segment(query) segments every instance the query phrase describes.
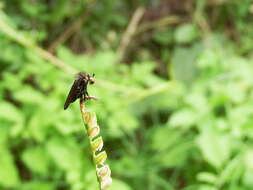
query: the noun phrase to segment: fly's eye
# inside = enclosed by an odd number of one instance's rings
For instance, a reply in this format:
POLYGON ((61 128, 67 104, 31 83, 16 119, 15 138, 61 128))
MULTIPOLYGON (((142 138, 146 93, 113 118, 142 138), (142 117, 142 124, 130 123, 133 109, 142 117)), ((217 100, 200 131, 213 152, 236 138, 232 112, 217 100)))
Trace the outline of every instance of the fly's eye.
POLYGON ((89 78, 89 76, 85 76, 84 79, 85 81, 89 81, 90 76, 89 78))
POLYGON ((93 76, 89 76, 89 82, 90 84, 94 84, 95 80, 94 79, 94 74, 93 76))
POLYGON ((94 84, 94 82, 95 82, 93 78, 90 78, 89 82, 90 84, 94 84))

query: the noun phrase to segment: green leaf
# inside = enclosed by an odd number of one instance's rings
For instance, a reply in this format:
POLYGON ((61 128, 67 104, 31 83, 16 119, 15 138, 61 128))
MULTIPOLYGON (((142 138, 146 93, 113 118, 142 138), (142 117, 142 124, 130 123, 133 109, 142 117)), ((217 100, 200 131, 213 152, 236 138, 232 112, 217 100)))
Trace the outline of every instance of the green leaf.
POLYGON ((19 77, 17 77, 17 75, 10 73, 4 73, 3 77, 4 79, 4 84, 3 82, 4 87, 12 91, 16 91, 16 90, 21 88, 22 86, 22 84, 19 77))
POLYGON ((153 150, 162 151, 174 146, 179 143, 180 143, 181 139, 181 134, 179 131, 173 130, 171 128, 163 126, 164 127, 157 127, 156 130, 151 130, 149 136, 150 134, 151 139, 152 139, 151 143, 153 150))
POLYGON ((31 87, 24 86, 21 90, 17 91, 14 95, 15 99, 16 99, 24 103, 37 104, 39 104, 43 102, 44 101, 44 97, 41 93, 36 90, 31 88, 31 87))
POLYGON ((227 160, 229 157, 231 152, 230 141, 229 136, 220 134, 213 129, 212 129, 210 125, 205 125, 207 126, 202 126, 203 129, 197 139, 197 144, 199 147, 206 161, 218 169, 220 169, 227 160))
POLYGON ((183 111, 183 109, 179 111, 174 113, 171 117, 169 123, 170 126, 175 127, 180 127, 187 128, 191 126, 196 122, 197 118, 198 115, 192 110, 190 109, 184 109, 183 111))
POLYGON ((162 152, 157 156, 156 157, 159 161, 160 159, 161 165, 162 165, 166 167, 178 167, 183 165, 186 161, 189 154, 188 153, 193 149, 194 145, 191 141, 185 141, 178 144, 177 144, 166 151, 162 152))
POLYGON ((173 33, 170 29, 169 31, 164 31, 156 33, 151 37, 155 40, 153 41, 155 41, 163 45, 168 45, 173 43, 173 33))
POLYGON ((248 170, 252 170, 253 172, 253 149, 250 149, 246 150, 246 151, 244 155, 244 160, 245 166, 246 166, 248 170))
POLYGON ((0 145, 0 181, 0 185, 4 186, 5 187, 13 187, 18 186, 19 182, 20 184, 20 180, 19 178, 17 169, 15 166, 15 164, 12 156, 8 150, 4 147, 0 145))
POLYGON ((11 121, 17 122, 21 122, 23 121, 23 117, 21 113, 16 107, 9 103, 1 102, 0 105, 0 118, 1 118, 11 121))
POLYGON ((148 86, 152 86, 158 84, 160 82, 162 82, 162 80, 152 74, 153 71, 155 67, 155 63, 153 62, 142 62, 140 63, 134 63, 131 68, 131 73, 133 80, 134 80, 138 83, 142 85, 148 86))
POLYGON ((176 47, 173 53, 172 61, 173 71, 173 77, 178 80, 184 81, 187 83, 189 83, 193 81, 197 76, 197 58, 203 50, 203 49, 202 45, 198 44, 195 44, 189 48, 176 47))
POLYGON ((20 4, 22 5, 22 10, 27 14, 34 17, 39 17, 39 15, 44 13, 45 14, 44 12, 46 8, 46 7, 43 3, 37 2, 36 3, 34 2, 24 1, 20 4))
POLYGON ((210 107, 207 101, 207 97, 203 95, 201 91, 196 91, 198 92, 193 92, 187 95, 185 98, 186 103, 188 104, 198 112, 204 113, 210 110, 210 107))
POLYGON ((82 163, 81 151, 80 150, 75 142, 71 139, 66 139, 57 137, 53 137, 55 138, 50 139, 47 144, 47 150, 49 154, 57 166, 62 169, 67 170, 77 170, 81 169, 82 163))
POLYGON ((43 114, 39 112, 35 113, 37 114, 32 115, 31 119, 30 120, 27 125, 28 131, 26 131, 26 135, 27 134, 34 139, 40 142, 45 140, 46 137, 48 133, 49 132, 48 127, 45 123, 42 117, 43 114))
POLYGON ((243 160, 242 159, 241 155, 238 155, 238 156, 228 162, 225 168, 222 170, 218 179, 216 182, 217 185, 221 187, 223 185, 227 183, 235 183, 236 185, 236 182, 239 183, 240 178, 244 171, 244 168, 242 164, 241 164, 243 160))
POLYGON ((3 126, 4 120, 11 121, 9 125, 8 125, 10 128, 10 135, 14 137, 15 137, 22 132, 24 125, 24 117, 23 115, 16 107, 9 103, 2 102, 1 104, 0 102, 0 122, 2 118, 3 119, 2 124, 3 126))
POLYGON ((198 31, 197 27, 192 24, 184 24, 177 27, 177 28, 175 32, 175 36, 174 37, 176 42, 179 43, 189 43, 194 41, 198 36, 198 31))
POLYGON ((207 172, 201 172, 197 175, 197 179, 202 182, 206 182, 212 184, 216 185, 215 184, 217 180, 217 176, 215 174, 207 172))
POLYGON ((26 149, 22 154, 22 159, 23 161, 29 169, 31 169, 33 172, 42 174, 46 175, 48 171, 49 165, 49 160, 46 152, 44 148, 42 147, 33 147, 35 148, 26 149))
POLYGON ((197 189, 198 190, 219 190, 219 189, 211 185, 199 185, 197 189))
POLYGON ((9 132, 8 125, 6 126, 3 120, 2 122, 0 119, 1 124, 0 131, 0 146, 5 143, 6 143, 6 140, 7 142, 9 132))
POLYGON ((116 112, 112 114, 111 114, 107 121, 108 123, 108 132, 111 136, 118 137, 122 136, 123 134, 123 130, 127 132, 130 132, 134 130, 138 127, 138 122, 135 117, 134 117, 127 112, 127 110, 120 110, 116 112))
POLYGON ((33 180, 33 181, 22 183, 24 184, 20 185, 19 189, 22 190, 36 190, 34 189, 39 190, 55 190, 56 188, 54 184, 52 183, 41 181, 33 180))
POLYGON ((252 188, 253 186, 253 179, 252 181, 253 177, 253 170, 246 170, 243 175, 243 179, 242 179, 244 186, 252 188))
POLYGON ((113 181, 112 185, 107 189, 110 190, 120 190, 118 189, 123 190, 131 190, 132 188, 126 183, 122 181, 115 178, 113 178, 112 181, 113 181))
POLYGON ((175 167, 180 166, 184 164, 188 156, 188 154, 186 154, 192 150, 193 150, 194 144, 191 139, 184 137, 178 130, 174 130, 168 127, 160 127, 155 130, 151 130, 149 135, 150 135, 152 140, 151 142, 152 147, 154 151, 158 151, 154 155, 155 160, 160 163, 163 167, 175 167))
POLYGON ((50 21, 53 23, 56 23, 68 16, 71 12, 71 2, 70 2, 67 0, 59 0, 59 2, 57 2, 57 5, 59 6, 55 6, 55 10, 51 13, 50 21))

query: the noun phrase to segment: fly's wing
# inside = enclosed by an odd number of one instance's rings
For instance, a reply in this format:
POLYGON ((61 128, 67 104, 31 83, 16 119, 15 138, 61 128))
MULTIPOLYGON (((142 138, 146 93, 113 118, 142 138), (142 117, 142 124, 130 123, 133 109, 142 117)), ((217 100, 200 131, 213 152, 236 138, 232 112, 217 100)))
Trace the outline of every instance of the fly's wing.
POLYGON ((70 90, 64 105, 64 110, 66 110, 68 108, 69 104, 73 102, 78 98, 79 98, 80 88, 80 79, 76 79, 73 84, 70 90))

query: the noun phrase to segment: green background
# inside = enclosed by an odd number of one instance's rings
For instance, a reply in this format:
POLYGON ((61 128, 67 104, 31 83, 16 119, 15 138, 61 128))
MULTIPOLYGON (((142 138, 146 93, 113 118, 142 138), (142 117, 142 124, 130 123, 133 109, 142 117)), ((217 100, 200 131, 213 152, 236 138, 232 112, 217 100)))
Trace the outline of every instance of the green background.
POLYGON ((7 190, 92 190, 98 189, 94 166, 92 162, 87 135, 82 122, 78 102, 72 103, 67 110, 63 110, 64 101, 74 79, 74 72, 81 71, 95 73, 96 83, 89 87, 89 94, 99 98, 98 102, 92 101, 86 102, 86 109, 97 114, 104 143, 108 156, 107 163, 111 166, 113 182, 112 190, 253 190, 253 27, 253 2, 249 0, 101 0, 94 1, 84 0, 0 0, 0 189, 7 190), (126 31, 138 11, 143 13, 133 29, 134 33, 130 37, 126 31), (121 45, 124 38, 128 38, 129 42, 125 48, 121 45))

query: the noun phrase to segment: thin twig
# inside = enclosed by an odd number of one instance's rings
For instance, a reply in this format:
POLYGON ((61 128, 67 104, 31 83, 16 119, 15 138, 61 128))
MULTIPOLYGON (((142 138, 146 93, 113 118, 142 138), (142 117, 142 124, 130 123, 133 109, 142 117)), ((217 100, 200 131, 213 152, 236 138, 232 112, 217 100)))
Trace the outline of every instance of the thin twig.
POLYGON ((70 38, 74 33, 80 29, 82 25, 87 19, 89 14, 95 5, 97 1, 98 0, 92 0, 92 1, 88 6, 84 13, 77 19, 67 27, 65 31, 49 46, 48 51, 52 53, 53 53, 60 43, 61 44, 62 44, 70 38))
POLYGON ((161 27, 173 24, 177 24, 183 21, 183 19, 175 15, 169 15, 171 16, 167 16, 154 21, 149 22, 141 24, 135 33, 135 35, 138 35, 140 33, 146 32, 147 30, 160 28, 161 27))
POLYGON ((134 13, 125 32, 123 35, 123 36, 118 49, 117 52, 117 62, 120 62, 124 56, 126 49, 128 46, 137 28, 137 26, 138 24, 145 12, 145 9, 143 7, 139 7, 134 13))
POLYGON ((209 33, 210 29, 210 27, 208 23, 205 18, 204 14, 206 6, 207 6, 207 2, 205 1, 199 1, 199 3, 197 3, 197 5, 194 17, 194 22, 198 24, 199 28, 201 29, 203 34, 205 35, 209 33))

